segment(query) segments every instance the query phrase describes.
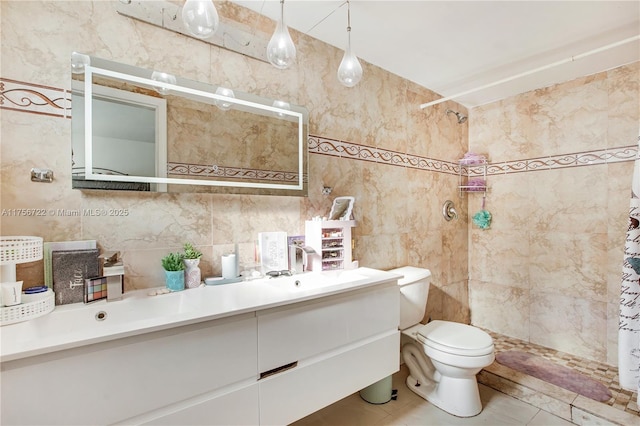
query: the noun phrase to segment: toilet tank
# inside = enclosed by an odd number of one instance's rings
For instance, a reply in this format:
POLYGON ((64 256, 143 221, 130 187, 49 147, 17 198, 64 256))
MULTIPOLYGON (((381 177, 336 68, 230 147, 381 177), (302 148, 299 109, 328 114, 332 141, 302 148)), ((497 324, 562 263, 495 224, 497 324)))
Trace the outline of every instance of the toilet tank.
POLYGON ((417 324, 423 319, 425 312, 430 282, 431 272, 427 269, 408 266, 394 269, 389 272, 405 276, 397 281, 400 288, 400 329, 403 330, 417 324))

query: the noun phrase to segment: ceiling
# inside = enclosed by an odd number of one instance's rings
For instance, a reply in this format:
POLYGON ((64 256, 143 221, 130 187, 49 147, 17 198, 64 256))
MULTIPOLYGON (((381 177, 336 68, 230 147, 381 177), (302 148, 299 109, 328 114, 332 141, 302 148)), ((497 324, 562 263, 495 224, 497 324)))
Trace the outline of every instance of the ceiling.
MULTIPOLYGON (((454 97, 454 101, 470 108, 528 91, 602 71, 640 60, 640 43, 637 39, 536 73, 531 71, 640 35, 640 1, 396 1, 350 0, 352 49, 359 58, 447 97, 470 91, 474 93, 454 97), (523 77, 510 79, 521 74, 530 74, 523 77), (509 81, 493 86, 502 79, 509 81)), ((287 26, 344 50, 346 40, 347 10, 344 0, 287 0, 284 5, 287 26)), ((254 10, 275 20, 280 14, 279 0, 233 0, 233 2, 254 10)))

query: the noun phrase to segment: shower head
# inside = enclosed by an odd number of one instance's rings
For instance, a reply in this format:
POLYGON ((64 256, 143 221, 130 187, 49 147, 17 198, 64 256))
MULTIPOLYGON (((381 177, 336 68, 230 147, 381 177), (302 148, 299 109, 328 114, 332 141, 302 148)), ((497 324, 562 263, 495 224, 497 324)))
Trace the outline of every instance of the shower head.
POLYGON ((454 111, 450 109, 447 109, 446 112, 447 116, 449 113, 453 113, 456 115, 458 123, 461 124, 466 122, 468 117, 458 112, 454 111))

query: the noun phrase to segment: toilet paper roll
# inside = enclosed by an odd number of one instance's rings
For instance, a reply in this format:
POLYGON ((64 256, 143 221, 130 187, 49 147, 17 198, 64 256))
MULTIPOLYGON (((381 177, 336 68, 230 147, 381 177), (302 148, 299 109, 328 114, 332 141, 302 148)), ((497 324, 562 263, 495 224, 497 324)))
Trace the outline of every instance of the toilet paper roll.
POLYGON ((225 279, 230 279, 238 277, 237 272, 236 255, 234 254, 222 255, 222 277, 225 279))

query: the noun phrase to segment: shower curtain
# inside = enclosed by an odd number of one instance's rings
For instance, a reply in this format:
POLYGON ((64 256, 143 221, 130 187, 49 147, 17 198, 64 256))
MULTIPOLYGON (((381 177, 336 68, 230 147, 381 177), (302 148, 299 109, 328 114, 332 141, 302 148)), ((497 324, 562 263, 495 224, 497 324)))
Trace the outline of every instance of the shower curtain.
MULTIPOLYGON (((618 351, 619 371, 619 380, 622 387, 629 390, 640 392, 640 136, 638 140, 639 145, 633 174, 629 218, 629 226, 626 236, 620 304, 619 339, 618 351)), ((635 402, 640 408, 640 401, 635 402)))

